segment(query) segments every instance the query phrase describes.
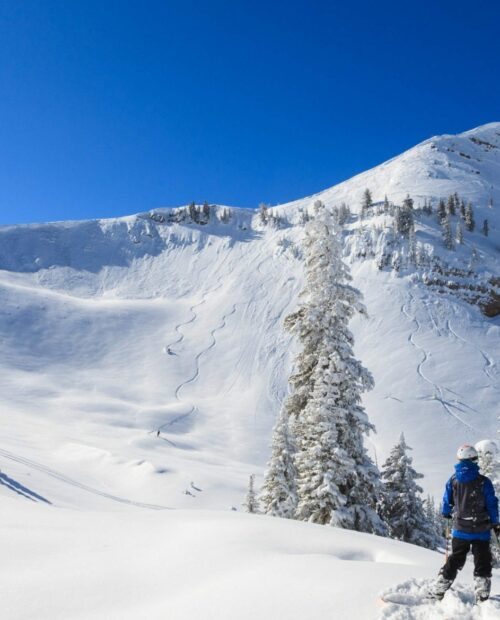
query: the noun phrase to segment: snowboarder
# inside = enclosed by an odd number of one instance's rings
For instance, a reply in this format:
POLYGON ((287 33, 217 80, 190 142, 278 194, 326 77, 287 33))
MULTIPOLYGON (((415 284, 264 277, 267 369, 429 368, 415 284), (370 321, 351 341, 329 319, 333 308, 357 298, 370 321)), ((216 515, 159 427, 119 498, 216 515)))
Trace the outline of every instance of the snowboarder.
POLYGON ((443 499, 442 516, 446 519, 452 519, 452 551, 431 588, 430 594, 434 598, 441 600, 456 578, 457 572, 463 568, 470 549, 474 558, 474 586, 476 602, 488 599, 491 586, 492 562, 490 548, 490 530, 494 529, 496 533, 500 533, 498 502, 491 480, 479 473, 478 454, 474 446, 464 445, 457 450, 458 462, 455 466, 455 473, 447 482, 443 499))
POLYGON ((160 435, 160 429, 157 430, 157 435, 155 436, 159 437, 160 435))

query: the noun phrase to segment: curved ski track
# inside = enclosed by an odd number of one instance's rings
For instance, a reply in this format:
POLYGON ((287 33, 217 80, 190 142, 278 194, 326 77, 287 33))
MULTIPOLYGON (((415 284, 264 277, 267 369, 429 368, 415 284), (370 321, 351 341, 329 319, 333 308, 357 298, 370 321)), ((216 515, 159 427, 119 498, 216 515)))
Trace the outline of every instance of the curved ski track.
MULTIPOLYGON (((408 335, 408 340, 416 349, 422 353, 423 357, 417 367, 417 372, 422 379, 435 389, 432 400, 437 400, 443 407, 447 414, 466 427, 470 431, 477 433, 477 429, 465 421, 451 409, 456 409, 462 413, 466 413, 459 406, 445 399, 444 392, 447 391, 456 395, 453 391, 436 383, 427 377, 423 372, 422 368, 429 358, 430 354, 425 348, 415 342, 414 337, 421 330, 421 325, 417 318, 409 313, 407 307, 408 302, 404 301, 401 307, 401 310, 409 320, 416 325, 416 329, 408 335)), ((415 300, 414 296, 408 291, 409 301, 410 306, 415 300)), ((455 401, 464 406, 474 411, 474 409, 459 401, 455 401)))
POLYGON ((488 381, 489 381, 488 386, 498 392, 500 392, 500 388, 493 383, 498 379, 490 374, 490 370, 496 369, 496 362, 482 349, 474 343, 464 338, 457 333, 453 328, 449 319, 447 321, 447 328, 452 335, 458 340, 471 347, 478 351, 483 358, 485 363, 482 369, 483 374, 487 377, 488 381))
MULTIPOLYGON (((210 331, 211 341, 209 345, 197 353, 194 358, 195 368, 192 376, 179 384, 176 388, 174 394, 177 401, 181 401, 180 392, 185 386, 196 381, 200 374, 200 359, 213 348, 217 345, 217 340, 215 334, 226 326, 227 319, 236 312, 237 305, 246 305, 257 298, 254 296, 249 299, 242 302, 235 302, 230 311, 223 314, 220 324, 215 327, 210 331)), ((235 271, 236 265, 242 260, 241 256, 240 259, 233 261, 233 264, 227 273, 218 277, 218 282, 216 286, 203 294, 203 299, 189 309, 193 312, 193 316, 188 321, 178 324, 174 329, 180 334, 180 338, 166 347, 179 343, 184 339, 185 335, 180 332, 180 328, 193 322, 198 318, 194 308, 205 303, 209 295, 213 294, 223 286, 223 280, 235 271)), ((166 429, 196 413, 197 409, 196 405, 191 405, 191 409, 186 413, 180 415, 158 427, 159 432, 166 429)), ((269 257, 266 256, 258 263, 257 270, 260 271, 260 267, 269 257)), ((161 438, 175 447, 175 443, 167 438, 161 438)), ((262 256, 262 249, 256 257, 257 258, 262 256)), ((260 288, 264 288, 264 283, 261 283, 260 288)), ((229 259, 225 257, 223 264, 229 259)))

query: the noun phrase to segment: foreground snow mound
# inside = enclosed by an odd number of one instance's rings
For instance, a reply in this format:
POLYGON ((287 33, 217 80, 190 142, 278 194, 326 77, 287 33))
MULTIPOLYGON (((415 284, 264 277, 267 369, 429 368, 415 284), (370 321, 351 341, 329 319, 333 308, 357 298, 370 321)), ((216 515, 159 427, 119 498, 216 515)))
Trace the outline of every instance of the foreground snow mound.
POLYGON ((494 595, 488 600, 478 605, 474 605, 474 596, 473 587, 455 583, 452 589, 448 591, 442 601, 434 601, 427 598, 428 591, 432 580, 424 579, 410 579, 382 592, 381 597, 382 610, 377 620, 431 620, 435 619, 472 620, 480 619, 485 620, 498 620, 500 616, 500 597, 494 595))

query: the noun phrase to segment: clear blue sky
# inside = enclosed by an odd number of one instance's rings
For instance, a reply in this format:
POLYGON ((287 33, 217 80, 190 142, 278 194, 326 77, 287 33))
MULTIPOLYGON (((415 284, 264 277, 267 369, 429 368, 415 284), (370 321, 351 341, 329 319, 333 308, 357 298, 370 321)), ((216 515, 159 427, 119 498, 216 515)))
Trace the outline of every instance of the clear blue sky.
POLYGON ((487 122, 500 121, 500 4, 499 0, 343 1, 303 1, 141 0, 0 0, 0 223, 92 218, 129 214, 161 206, 173 206, 194 200, 255 207, 261 201, 275 204, 314 193, 381 162, 432 135, 459 132, 487 122))

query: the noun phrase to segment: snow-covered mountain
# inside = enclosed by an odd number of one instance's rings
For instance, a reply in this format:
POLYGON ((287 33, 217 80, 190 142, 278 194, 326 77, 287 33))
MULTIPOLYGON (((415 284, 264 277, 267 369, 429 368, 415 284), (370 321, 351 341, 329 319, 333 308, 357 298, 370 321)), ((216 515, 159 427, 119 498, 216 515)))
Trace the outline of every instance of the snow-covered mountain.
MULTIPOLYGON (((498 206, 500 202, 500 179, 498 174, 500 163, 500 123, 495 122, 455 135, 444 135, 430 138, 400 155, 376 167, 311 197, 320 199, 328 205, 340 204, 343 200, 354 207, 361 204, 362 194, 367 187, 371 189, 374 200, 383 200, 385 195, 395 202, 401 202, 409 193, 418 204, 426 200, 444 198, 456 192, 472 201, 480 214, 493 219, 498 225, 498 206), (493 213, 487 208, 491 198, 497 207, 493 213)), ((300 205, 309 199, 295 201, 290 205, 300 205)))
MULTIPOLYGON (((314 196, 268 209, 266 213, 225 207, 162 209, 118 219, 0 227, 0 404, 4 426, 0 446, 0 497, 24 510, 31 500, 68 509, 127 512, 131 509, 191 508, 218 509, 240 508, 249 474, 262 480, 273 425, 285 394, 296 345, 283 330, 283 319, 296 305, 304 277, 300 245, 304 223, 318 199, 329 207, 349 204, 351 214, 346 218, 344 252, 356 285, 362 290, 369 315, 353 321, 357 355, 374 375, 376 386, 363 401, 378 432, 369 439, 369 452, 380 464, 403 431, 413 450, 415 468, 425 474, 423 488, 438 497, 460 443, 495 437, 498 426, 500 326, 498 313, 500 202, 500 123, 493 123, 459 135, 432 138, 384 164, 314 196), (475 231, 464 230, 464 243, 445 249, 436 215, 438 200, 453 194, 474 205, 475 231), (394 210, 409 194, 414 201, 416 243, 425 259, 418 265, 410 261, 408 240, 393 233, 394 210), (361 200, 368 187, 376 204, 360 217, 361 200), (488 237, 481 232, 485 218, 489 225, 488 237), (421 209, 431 203, 433 214, 421 209)), ((461 220, 457 205, 453 228, 461 220)))

